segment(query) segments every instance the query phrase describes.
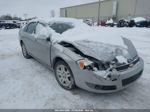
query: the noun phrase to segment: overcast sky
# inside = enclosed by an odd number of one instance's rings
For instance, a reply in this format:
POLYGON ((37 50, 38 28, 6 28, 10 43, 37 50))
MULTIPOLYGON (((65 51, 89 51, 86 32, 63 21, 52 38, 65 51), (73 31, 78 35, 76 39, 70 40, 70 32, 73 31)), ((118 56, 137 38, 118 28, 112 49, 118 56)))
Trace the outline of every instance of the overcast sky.
POLYGON ((82 4, 90 2, 99 1, 97 0, 0 0, 0 15, 9 14, 18 16, 23 17, 24 17, 24 14, 28 14, 28 17, 35 17, 33 16, 40 17, 49 17, 50 15, 50 11, 54 9, 54 11, 55 9, 58 17, 59 13, 59 8, 69 6, 75 5, 82 4))

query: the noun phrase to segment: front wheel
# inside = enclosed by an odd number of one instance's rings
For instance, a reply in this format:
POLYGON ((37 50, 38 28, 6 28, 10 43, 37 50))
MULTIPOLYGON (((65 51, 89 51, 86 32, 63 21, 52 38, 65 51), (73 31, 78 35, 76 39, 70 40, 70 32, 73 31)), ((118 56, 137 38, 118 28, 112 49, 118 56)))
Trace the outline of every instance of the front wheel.
POLYGON ((73 75, 71 70, 67 64, 63 61, 58 61, 55 65, 54 67, 55 75, 57 81, 61 87, 68 90, 73 90, 71 89, 75 88, 75 83, 73 75))
POLYGON ((22 52, 23 56, 27 59, 30 59, 31 57, 28 53, 24 44, 24 43, 21 44, 22 52))

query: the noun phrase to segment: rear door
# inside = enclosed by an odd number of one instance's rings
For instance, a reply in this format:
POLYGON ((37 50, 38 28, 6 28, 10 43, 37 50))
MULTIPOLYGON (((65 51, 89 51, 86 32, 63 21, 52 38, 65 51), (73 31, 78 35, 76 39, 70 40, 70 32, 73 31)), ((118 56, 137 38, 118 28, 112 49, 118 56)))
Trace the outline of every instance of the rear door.
POLYGON ((22 34, 22 38, 28 52, 34 56, 35 56, 35 51, 36 49, 35 42, 36 38, 35 40, 36 36, 35 35, 35 30, 37 23, 35 22, 31 22, 33 23, 30 23, 23 29, 22 34))

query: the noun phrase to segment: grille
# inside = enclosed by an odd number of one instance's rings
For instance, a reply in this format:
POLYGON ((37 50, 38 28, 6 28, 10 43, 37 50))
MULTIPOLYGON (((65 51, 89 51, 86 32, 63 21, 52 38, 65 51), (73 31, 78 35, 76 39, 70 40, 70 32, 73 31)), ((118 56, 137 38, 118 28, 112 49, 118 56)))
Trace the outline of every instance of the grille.
POLYGON ((117 67, 116 68, 117 71, 121 71, 129 68, 132 63, 134 67, 134 65, 138 62, 139 62, 139 58, 137 58, 137 59, 133 61, 129 64, 124 65, 117 67))
POLYGON ((126 79, 122 80, 122 85, 125 86, 135 81, 142 75, 143 71, 140 72, 133 76, 126 79))

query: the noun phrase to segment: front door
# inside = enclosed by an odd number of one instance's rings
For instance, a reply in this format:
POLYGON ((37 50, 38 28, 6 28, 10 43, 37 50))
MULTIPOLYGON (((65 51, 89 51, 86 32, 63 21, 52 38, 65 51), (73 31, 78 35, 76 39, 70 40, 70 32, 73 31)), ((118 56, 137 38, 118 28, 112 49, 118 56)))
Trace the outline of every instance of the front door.
POLYGON ((39 32, 40 32, 42 28, 46 28, 46 26, 44 24, 40 23, 38 23, 36 27, 36 34, 35 32, 36 38, 35 43, 36 49, 35 53, 36 51, 36 57, 45 64, 49 66, 50 66, 50 50, 51 42, 46 40, 44 37, 42 40, 42 37, 38 38, 39 32))

